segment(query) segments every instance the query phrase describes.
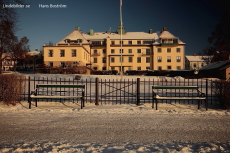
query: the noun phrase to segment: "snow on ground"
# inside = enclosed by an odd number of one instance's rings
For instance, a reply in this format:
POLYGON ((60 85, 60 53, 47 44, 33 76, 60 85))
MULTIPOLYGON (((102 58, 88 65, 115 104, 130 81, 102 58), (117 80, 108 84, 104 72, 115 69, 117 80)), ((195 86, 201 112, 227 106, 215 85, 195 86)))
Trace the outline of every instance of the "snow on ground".
POLYGON ((4 153, 13 152, 21 153, 34 152, 53 152, 70 153, 74 152, 85 153, 93 153, 100 152, 105 153, 109 152, 126 153, 151 152, 173 153, 202 152, 230 152, 230 132, 229 128, 230 124, 230 112, 216 107, 210 108, 208 112, 204 109, 198 110, 196 105, 168 104, 159 104, 159 110, 152 109, 150 104, 146 104, 138 106, 132 104, 112 105, 102 105, 96 106, 92 103, 87 103, 85 109, 80 109, 79 104, 67 102, 60 103, 56 102, 39 102, 38 107, 32 106, 32 109, 28 109, 28 102, 22 102, 14 106, 6 106, 0 105, 0 152, 4 153))

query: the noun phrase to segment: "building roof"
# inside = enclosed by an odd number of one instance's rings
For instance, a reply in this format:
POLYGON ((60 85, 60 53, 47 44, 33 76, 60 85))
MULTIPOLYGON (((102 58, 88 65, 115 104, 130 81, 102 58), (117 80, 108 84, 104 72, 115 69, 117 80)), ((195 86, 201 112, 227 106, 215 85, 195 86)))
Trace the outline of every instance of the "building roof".
POLYGON ((225 67, 226 68, 230 66, 230 60, 225 60, 227 61, 223 61, 211 63, 205 66, 200 69, 199 68, 199 72, 201 70, 206 70, 219 69, 223 69, 225 67))
MULTIPOLYGON (((149 34, 151 33, 139 32, 125 32, 122 36, 122 39, 154 39, 154 40, 158 38, 158 35, 155 33, 149 34)), ((120 39, 120 36, 122 35, 113 32, 114 33, 99 32, 95 32, 94 35, 84 34, 83 35, 87 40, 104 39, 108 37, 111 39, 120 39)))
MULTIPOLYGON (((89 44, 88 40, 92 40, 90 41, 96 40, 94 41, 98 40, 99 41, 105 39, 109 37, 112 40, 117 40, 121 38, 121 35, 115 32, 94 32, 93 35, 91 35, 87 33, 82 33, 82 32, 78 30, 75 30, 58 42, 57 44, 65 44, 65 39, 75 40, 80 39, 82 39, 82 43, 85 44, 89 44)), ((178 44, 185 44, 180 40, 169 32, 168 31, 164 31, 159 35, 159 37, 157 33, 135 32, 126 32, 122 35, 122 39, 128 39, 133 40, 137 39, 148 40, 155 40, 154 44, 156 45, 161 43, 160 38, 177 38, 178 40, 178 44)))
POLYGON ((169 39, 178 38, 176 37, 168 31, 162 31, 159 36, 159 38, 166 39, 167 38, 169 39))
POLYGON ((41 52, 39 52, 35 50, 36 51, 31 51, 27 53, 32 56, 34 55, 37 55, 41 52))
POLYGON ((206 60, 204 59, 209 57, 208 56, 184 56, 189 60, 187 61, 194 62, 202 62, 206 60))
POLYGON ((62 39, 62 40, 58 42, 58 44, 61 43, 65 43, 65 41, 63 40, 68 39, 73 40, 82 39, 82 43, 87 44, 88 44, 88 42, 83 36, 80 31, 76 30, 73 31, 68 35, 62 39))

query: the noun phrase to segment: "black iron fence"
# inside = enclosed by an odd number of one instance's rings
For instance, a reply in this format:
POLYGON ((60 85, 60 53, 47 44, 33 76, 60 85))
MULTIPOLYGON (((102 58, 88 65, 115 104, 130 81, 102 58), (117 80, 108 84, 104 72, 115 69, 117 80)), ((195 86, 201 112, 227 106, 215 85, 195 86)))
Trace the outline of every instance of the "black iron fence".
MULTIPOLYGON (((156 79, 145 79, 141 78, 131 79, 101 79, 97 78, 93 79, 82 79, 80 80, 60 78, 46 78, 44 77, 40 78, 30 77, 25 79, 26 85, 26 89, 22 96, 22 100, 27 101, 30 93, 34 90, 37 84, 84 84, 86 88, 85 89, 85 103, 95 103, 96 105, 109 103, 112 104, 137 104, 137 105, 145 103, 152 103, 152 85, 177 86, 198 86, 201 92, 205 93, 207 99, 209 104, 213 104, 217 102, 214 94, 213 85, 214 85, 212 80, 204 79, 188 79, 178 78, 160 77, 156 79)), ((182 90, 176 92, 182 93, 186 93, 187 95, 192 94, 188 92, 190 91, 182 90)), ((166 94, 171 91, 159 91, 162 95, 166 94)), ((180 103, 190 103, 189 100, 185 100, 180 103)), ((169 101, 165 101, 166 103, 169 101)))

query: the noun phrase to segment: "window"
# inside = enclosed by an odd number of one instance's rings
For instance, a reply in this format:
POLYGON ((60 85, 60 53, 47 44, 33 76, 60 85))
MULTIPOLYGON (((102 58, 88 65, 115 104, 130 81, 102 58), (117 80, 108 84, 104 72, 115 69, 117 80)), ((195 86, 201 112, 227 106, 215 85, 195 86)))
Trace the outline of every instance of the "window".
POLYGON ((123 41, 120 41, 120 44, 123 44, 123 41))
POLYGON ((151 50, 150 49, 146 49, 146 55, 151 55, 151 50))
POLYGON ((179 56, 177 56, 176 59, 177 62, 181 62, 181 57, 179 56))
POLYGON ((146 70, 150 70, 150 67, 146 67, 146 70))
POLYGON ((158 70, 162 70, 162 67, 160 66, 158 66, 158 70))
POLYGON ((94 63, 97 63, 97 58, 94 58, 94 63))
POLYGON ((104 54, 106 54, 106 49, 103 49, 102 52, 104 54))
POLYGON ((141 53, 141 49, 137 49, 137 53, 141 53))
POLYGON ((179 53, 180 52, 180 48, 176 48, 176 52, 179 53))
POLYGON ((205 66, 204 65, 204 63, 201 63, 201 67, 205 66))
POLYGON ((53 50, 49 50, 49 57, 53 57, 53 50))
POLYGON ((60 50, 60 57, 65 57, 65 50, 60 50))
POLYGON ((123 49, 120 49, 120 53, 123 53, 123 49))
POLYGON ((141 44, 141 41, 137 41, 137 44, 141 44))
POLYGON ((128 41, 128 44, 132 44, 132 41, 128 41))
POLYGON ((158 61, 158 62, 162 62, 162 57, 160 56, 157 57, 158 61))
POLYGON ((115 58, 113 57, 111 57, 111 63, 114 63, 115 62, 115 58))
POLYGON ((102 67, 102 70, 106 70, 106 67, 102 67))
POLYGON ((181 66, 177 66, 177 70, 181 70, 181 66))
POLYGON ((60 62, 60 67, 65 67, 65 63, 64 62, 60 62))
POLYGON ((196 67, 196 63, 194 63, 193 65, 194 69, 196 67))
POLYGON ((171 53, 171 48, 167 48, 167 53, 171 53))
POLYGON ((72 57, 76 57, 76 49, 72 49, 72 57))
POLYGON ((132 49, 128 49, 128 53, 132 53, 132 49))
POLYGON ((97 70, 97 67, 93 67, 94 70, 97 70))
POLYGON ((51 67, 53 67, 53 62, 49 62, 48 65, 51 67))
POLYGON ((158 53, 161 53, 162 52, 161 48, 158 48, 158 53))
POLYGON ((111 70, 115 70, 115 67, 111 67, 111 70))
POLYGON ((115 41, 111 41, 111 44, 114 45, 115 45, 115 41))
POLYGON ((171 56, 167 56, 167 62, 171 62, 171 56))
POLYGON ((137 57, 137 63, 141 63, 141 57, 137 57))
POLYGON ((120 62, 123 62, 124 61, 124 57, 121 58, 120 56, 120 62))
POLYGON ((115 50, 113 49, 111 49, 111 53, 115 53, 115 50))
POLYGON ((101 45, 101 41, 92 41, 92 45, 101 45))
POLYGON ((167 69, 170 70, 171 68, 171 66, 167 66, 167 69))
POLYGON ((128 57, 128 60, 130 63, 133 62, 133 57, 128 57))
POLYGON ((97 50, 95 48, 94 53, 95 54, 97 54, 97 50))
POLYGON ((102 63, 106 63, 106 57, 102 57, 102 63))
POLYGON ((143 41, 143 44, 152 44, 154 42, 152 41, 143 41))
POLYGON ((137 67, 137 70, 141 70, 141 67, 137 67))
POLYGON ((146 63, 150 63, 150 57, 146 57, 146 63))

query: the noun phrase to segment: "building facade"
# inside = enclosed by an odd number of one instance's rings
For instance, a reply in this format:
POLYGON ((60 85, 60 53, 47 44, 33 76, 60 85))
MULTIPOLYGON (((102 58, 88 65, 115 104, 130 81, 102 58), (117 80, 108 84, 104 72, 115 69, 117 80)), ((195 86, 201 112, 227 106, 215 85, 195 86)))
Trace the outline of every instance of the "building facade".
POLYGON ((209 63, 207 60, 207 58, 208 58, 210 57, 202 56, 198 56, 195 54, 191 55, 193 56, 185 56, 185 69, 188 70, 197 70, 201 68, 209 63))
POLYGON ((118 32, 95 32, 91 29, 89 33, 82 33, 78 27, 54 46, 44 46, 44 64, 55 67, 62 66, 67 66, 72 64, 77 64, 81 66, 90 66, 94 70, 117 70, 118 72, 122 71, 124 72, 127 70, 177 70, 184 69, 184 48, 185 44, 177 37, 168 32, 165 26, 162 31, 159 35, 155 33, 150 29, 148 33, 146 32, 125 32, 124 27, 118 26, 118 32))

